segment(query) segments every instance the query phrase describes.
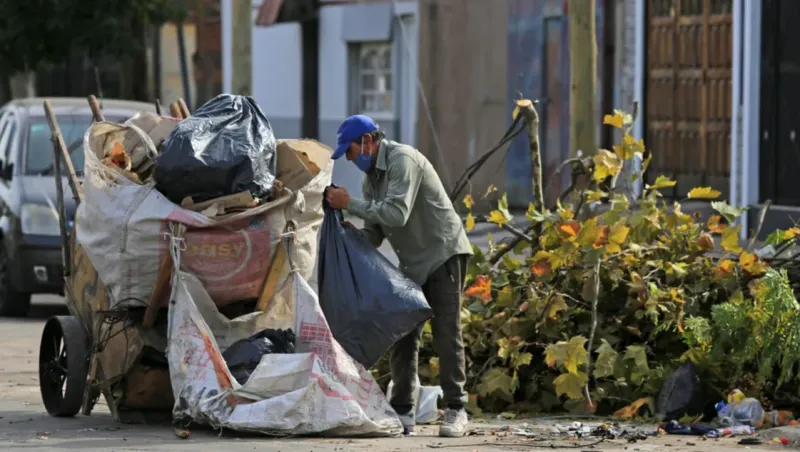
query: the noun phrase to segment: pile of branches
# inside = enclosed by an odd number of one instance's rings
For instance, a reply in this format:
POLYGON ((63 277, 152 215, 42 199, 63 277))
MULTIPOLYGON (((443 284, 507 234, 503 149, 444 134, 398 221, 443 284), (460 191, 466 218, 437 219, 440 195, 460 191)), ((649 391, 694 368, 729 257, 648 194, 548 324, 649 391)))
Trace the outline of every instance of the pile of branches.
MULTIPOLYGON (((735 387, 773 401, 779 389, 800 383, 795 364, 800 363, 800 311, 785 271, 772 267, 738 239, 741 226, 735 223, 744 211, 717 200, 722 193, 705 186, 691 190, 687 198, 707 200, 716 212, 706 222, 683 212, 679 203, 666 203, 658 190, 675 186, 675 182, 661 175, 638 194, 616 190, 617 180, 634 159, 641 162, 637 178, 646 170, 653 154, 630 134, 636 114, 619 111, 604 117, 604 124, 621 130, 623 138, 611 151, 601 149, 587 157, 568 160, 562 167, 573 170, 571 188, 558 198, 556 209, 544 209, 540 174, 534 176, 534 201, 526 212, 528 227, 518 225, 508 209, 506 196, 491 188, 483 195, 494 207, 488 215, 474 214, 472 193, 460 198, 467 210, 466 227, 471 230, 478 222, 490 222, 511 232, 514 240, 499 245, 490 241, 488 251, 474 246, 475 254, 469 265, 462 317, 463 334, 466 348, 471 410, 548 412, 555 411, 607 414, 644 397, 656 396, 663 382, 683 361, 693 360, 709 385, 722 393, 735 387)), ((521 100, 513 124, 497 149, 525 128, 531 141, 532 159, 538 159, 538 117, 532 103, 521 100)), ((431 346, 429 329, 425 331, 419 372, 424 382, 437 383, 438 363, 431 346)), ((782 244, 799 234, 800 229, 775 232, 782 244)), ((452 194, 457 197, 468 184, 461 180, 452 194)), ((477 170, 471 167, 465 181, 477 170)))

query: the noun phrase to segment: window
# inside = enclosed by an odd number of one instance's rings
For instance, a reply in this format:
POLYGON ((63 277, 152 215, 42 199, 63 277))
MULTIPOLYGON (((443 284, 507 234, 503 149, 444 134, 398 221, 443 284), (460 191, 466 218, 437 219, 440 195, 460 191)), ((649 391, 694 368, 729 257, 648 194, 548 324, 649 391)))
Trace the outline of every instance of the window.
MULTIPOLYGON (((49 125, 46 118, 42 116, 30 118, 25 164, 25 175, 42 175, 53 174, 54 170, 53 163, 53 147, 49 125)), ((75 115, 59 115, 58 120, 62 136, 77 174, 81 174, 84 164, 83 141, 84 135, 92 121, 91 116, 75 115)), ((106 121, 121 123, 125 121, 127 117, 112 117, 106 116, 106 121)), ((65 171, 65 163, 62 163, 62 171, 65 171)))
POLYGON ((370 114, 381 113, 390 115, 393 111, 392 63, 391 43, 361 44, 358 49, 357 68, 357 85, 358 107, 359 113, 370 114))

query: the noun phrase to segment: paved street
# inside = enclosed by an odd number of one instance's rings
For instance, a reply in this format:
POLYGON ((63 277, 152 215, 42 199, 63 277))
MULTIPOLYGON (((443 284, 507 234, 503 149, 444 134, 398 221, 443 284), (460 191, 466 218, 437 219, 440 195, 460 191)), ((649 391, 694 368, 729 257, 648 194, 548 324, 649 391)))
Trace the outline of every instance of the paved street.
MULTIPOLYGON (((199 428, 193 430, 188 441, 175 438, 169 425, 120 425, 112 420, 102 399, 90 417, 81 416, 71 419, 56 419, 47 415, 41 403, 38 384, 38 350, 41 331, 46 319, 53 315, 63 315, 68 313, 59 296, 35 297, 30 319, 0 319, 0 437, 0 447, 13 451, 42 450, 87 450, 100 449, 116 451, 208 451, 225 450, 231 452, 258 450, 270 452, 285 451, 398 451, 443 448, 456 451, 478 451, 551 450, 551 446, 569 446, 575 450, 632 451, 654 451, 667 447, 672 451, 741 450, 734 439, 704 441, 700 438, 686 437, 661 437, 630 444, 624 440, 608 441, 592 446, 593 440, 552 439, 549 432, 555 422, 569 424, 565 419, 534 422, 539 441, 519 436, 503 437, 495 432, 506 423, 498 420, 473 420, 475 434, 461 439, 441 440, 435 436, 436 426, 424 426, 417 437, 384 439, 271 439, 226 432, 221 433, 199 428)), ((486 247, 485 231, 491 226, 481 225, 479 233, 471 237, 474 243, 486 247)), ((395 263, 396 257, 386 242, 381 249, 395 263)), ((774 446, 749 446, 751 451, 772 450, 774 446)), ((495 241, 507 235, 494 230, 495 241)))
MULTIPOLYGON (((496 420, 474 424, 475 435, 459 439, 443 440, 435 437, 435 426, 424 427, 417 437, 382 439, 273 439, 200 429, 193 429, 189 440, 175 438, 169 425, 120 425, 112 420, 102 400, 90 417, 80 415, 71 419, 52 418, 45 413, 39 396, 37 359, 40 335, 44 322, 51 315, 67 314, 63 304, 57 297, 37 297, 30 318, 25 320, 0 320, 0 447, 4 450, 13 451, 98 450, 121 451, 218 451, 239 452, 256 450, 268 452, 296 452, 359 451, 384 452, 444 448, 455 451, 478 451, 551 450, 550 445, 571 446, 576 450, 588 449, 607 451, 656 451, 668 445, 671 451, 697 451, 742 449, 734 439, 717 441, 688 437, 671 437, 651 438, 632 445, 623 440, 589 446, 594 440, 559 440, 554 443, 548 431, 555 421, 536 422, 535 431, 541 432, 539 441, 518 436, 502 437, 495 432, 505 424, 496 420)), ((750 451, 775 449, 764 446, 750 451)), ((558 419, 561 424, 569 424, 566 420, 558 419)))

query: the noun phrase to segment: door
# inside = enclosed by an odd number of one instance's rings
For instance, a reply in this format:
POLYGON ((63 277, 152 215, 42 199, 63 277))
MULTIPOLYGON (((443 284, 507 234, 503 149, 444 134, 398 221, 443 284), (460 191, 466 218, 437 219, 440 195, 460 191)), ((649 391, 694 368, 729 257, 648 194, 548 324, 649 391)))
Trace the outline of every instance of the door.
POLYGON ((646 82, 645 143, 654 153, 646 179, 651 182, 660 174, 666 175, 678 181, 672 192, 664 191, 665 195, 677 198, 683 198, 689 190, 697 186, 710 186, 722 192, 726 198, 729 192, 731 116, 731 96, 733 0, 648 0, 646 4, 648 16, 646 82))
POLYGON ((774 204, 794 206, 800 206, 800 191, 796 180, 800 172, 800 90, 800 48, 796 44, 800 36, 800 11, 795 0, 763 0, 762 11, 761 85, 759 188, 760 202, 771 199, 774 204))

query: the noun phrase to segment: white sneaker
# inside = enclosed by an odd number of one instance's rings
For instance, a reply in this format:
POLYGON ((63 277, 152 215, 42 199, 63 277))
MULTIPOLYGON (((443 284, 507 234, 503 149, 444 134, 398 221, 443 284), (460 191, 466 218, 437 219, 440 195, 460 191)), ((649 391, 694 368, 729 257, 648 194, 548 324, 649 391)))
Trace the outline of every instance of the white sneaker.
POLYGON ((447 409, 444 414, 444 418, 439 430, 439 437, 462 437, 467 433, 468 421, 467 412, 463 409, 447 409))
POLYGON ((414 431, 415 425, 415 418, 409 414, 404 415, 398 415, 399 418, 403 427, 403 435, 411 436, 415 435, 414 431))

